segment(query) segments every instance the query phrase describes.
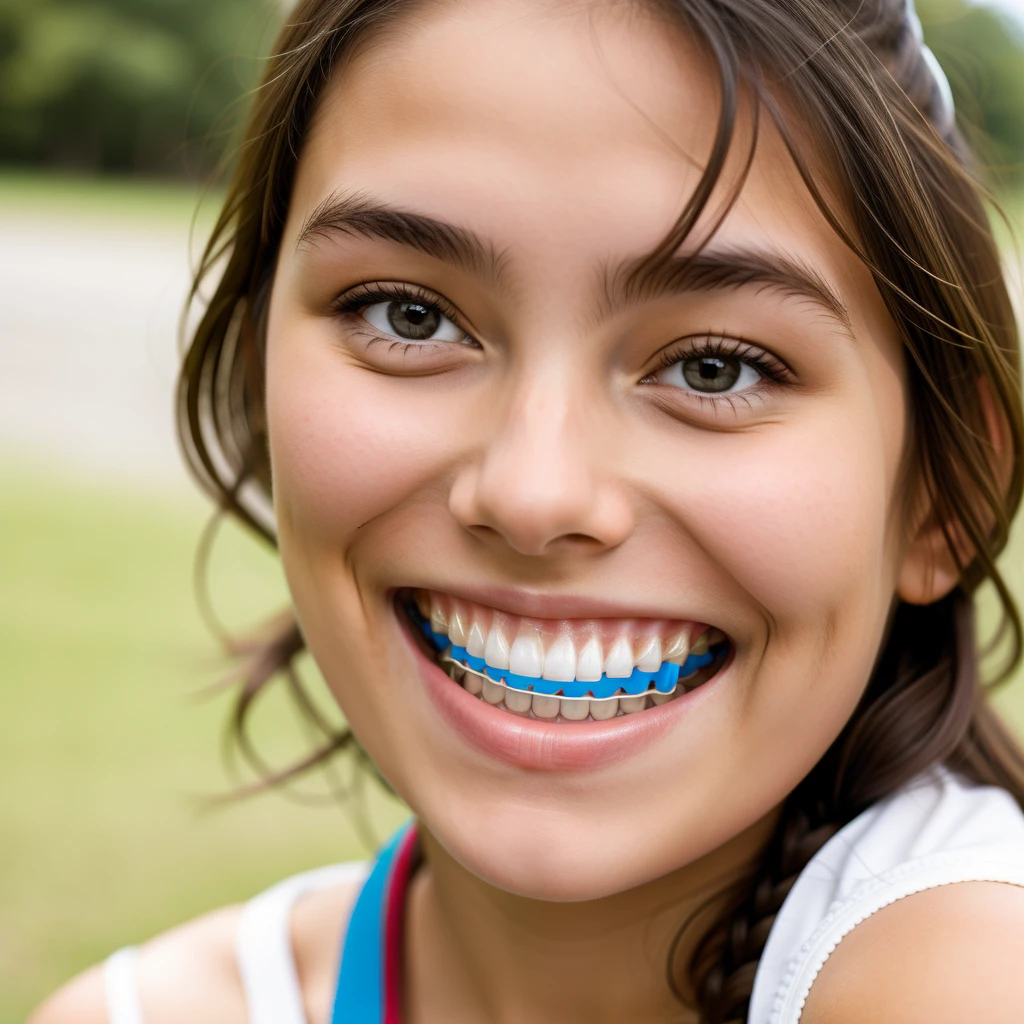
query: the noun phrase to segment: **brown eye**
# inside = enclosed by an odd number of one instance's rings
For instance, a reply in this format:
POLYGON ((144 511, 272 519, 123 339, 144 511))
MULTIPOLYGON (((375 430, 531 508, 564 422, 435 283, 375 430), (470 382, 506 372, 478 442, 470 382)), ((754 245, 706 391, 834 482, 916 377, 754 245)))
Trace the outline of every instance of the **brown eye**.
POLYGON ((740 392, 757 384, 764 375, 743 358, 727 354, 704 354, 684 357, 659 370, 653 377, 658 383, 678 387, 683 390, 708 395, 740 392))
POLYGON ((743 364, 735 357, 701 356, 683 360, 682 371, 684 379, 695 390, 715 393, 729 390, 739 379, 743 364))
POLYGON ((386 302, 377 302, 364 308, 360 313, 368 323, 382 333, 409 342, 441 341, 446 342, 464 342, 468 336, 434 305, 419 299, 397 299, 386 302))

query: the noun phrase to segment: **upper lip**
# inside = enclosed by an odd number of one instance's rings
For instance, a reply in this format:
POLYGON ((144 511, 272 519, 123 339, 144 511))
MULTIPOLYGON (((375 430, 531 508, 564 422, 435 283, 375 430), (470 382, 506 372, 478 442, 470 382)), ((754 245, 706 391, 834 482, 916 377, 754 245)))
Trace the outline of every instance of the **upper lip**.
POLYGON ((620 601, 586 595, 553 593, 529 588, 516 588, 488 585, 445 584, 436 586, 422 585, 420 589, 431 591, 527 618, 556 620, 569 619, 625 618, 632 619, 662 619, 710 624, 702 618, 678 614, 678 609, 669 610, 641 603, 627 604, 620 601))

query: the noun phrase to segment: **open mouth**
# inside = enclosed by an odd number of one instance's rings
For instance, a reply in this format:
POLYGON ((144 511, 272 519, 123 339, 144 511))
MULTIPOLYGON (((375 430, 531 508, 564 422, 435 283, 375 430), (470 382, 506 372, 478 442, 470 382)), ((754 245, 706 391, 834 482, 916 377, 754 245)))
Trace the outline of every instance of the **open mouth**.
POLYGON ((665 704, 702 685, 719 671, 728 658, 731 646, 725 634, 707 624, 674 620, 630 619, 546 620, 514 615, 437 592, 419 589, 400 593, 397 603, 424 642, 419 646, 462 688, 485 703, 519 716, 550 722, 606 721, 665 704))

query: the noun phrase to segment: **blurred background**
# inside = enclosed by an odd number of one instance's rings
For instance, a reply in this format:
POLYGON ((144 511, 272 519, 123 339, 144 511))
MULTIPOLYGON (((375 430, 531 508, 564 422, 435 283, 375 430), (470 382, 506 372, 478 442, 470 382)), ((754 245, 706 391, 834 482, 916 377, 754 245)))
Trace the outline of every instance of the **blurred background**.
MULTIPOLYGON (((136 942, 210 908, 249 896, 283 876, 312 866, 367 855, 366 835, 386 836, 403 812, 350 764, 285 791, 210 808, 209 799, 251 779, 222 756, 229 695, 204 693, 226 668, 217 639, 199 613, 193 590, 194 557, 211 510, 187 479, 175 442, 171 410, 180 317, 191 265, 216 212, 220 185, 216 170, 230 155, 240 118, 286 4, 271 0, 0 0, 0 788, 0 1024, 16 1024, 52 987, 122 944, 136 942), (347 804, 335 797, 350 784, 360 790, 347 804)), ((1024 211, 1024 3, 917 0, 927 39, 944 66, 1004 208, 1019 227, 1024 211)), ((287 591, 272 551, 227 524, 213 545, 209 574, 212 602, 228 631, 242 632, 284 605, 287 591)), ((281 766, 306 749, 308 737, 287 702, 269 695, 256 710, 256 737, 271 763, 281 766)), ((1006 686, 998 700, 1015 726, 1024 732, 1024 679, 1006 686)), ((1024 599, 1024 534, 1020 531, 1003 561, 1018 594, 1024 599)), ((1019 277, 1020 258, 1001 227, 1010 271, 1019 277)))

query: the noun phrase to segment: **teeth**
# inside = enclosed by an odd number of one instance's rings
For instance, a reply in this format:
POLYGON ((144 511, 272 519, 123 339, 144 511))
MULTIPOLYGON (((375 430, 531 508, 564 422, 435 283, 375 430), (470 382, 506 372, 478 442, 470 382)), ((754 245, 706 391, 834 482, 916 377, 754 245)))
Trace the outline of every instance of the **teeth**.
POLYGON ((590 702, 590 714, 593 719, 600 721, 609 720, 613 718, 617 715, 619 708, 619 701, 614 699, 609 700, 596 700, 590 702))
POLYGON ((586 643, 579 655, 576 667, 576 679, 582 681, 597 681, 601 678, 603 666, 603 655, 601 641, 596 637, 591 637, 586 643))
POLYGON ((429 620, 431 616, 430 599, 427 593, 418 590, 415 595, 415 602, 418 609, 423 618, 429 620))
POLYGON ((664 660, 677 664, 682 665, 688 656, 689 652, 689 643, 685 632, 680 632, 670 640, 663 650, 662 655, 664 660))
POLYGON ((505 699, 506 688, 503 686, 487 678, 482 678, 482 695, 484 700, 488 703, 494 705, 501 703, 505 699))
POLYGON ((725 634, 720 630, 713 627, 707 632, 709 646, 713 646, 725 640, 725 634))
MULTIPOLYGON (((519 675, 540 677, 543 669, 544 652, 540 639, 536 634, 523 634, 517 636, 512 645, 509 662, 511 673, 519 675)), ((540 717, 555 717, 552 715, 540 717)))
POLYGON ((497 706, 503 702, 507 710, 521 714, 532 712, 537 719, 553 720, 560 715, 566 721, 583 721, 589 717, 597 722, 614 719, 619 713, 631 714, 645 709, 648 695, 655 706, 662 706, 686 691, 680 688, 671 694, 652 693, 631 697, 590 701, 580 699, 562 698, 516 690, 454 664, 448 664, 447 673, 471 694, 480 697, 490 705, 497 706))
POLYGON ((696 655, 702 655, 707 653, 709 646, 708 632, 705 632, 693 642, 689 653, 696 655))
POLYGON ((655 673, 660 669, 662 662, 662 645, 659 637, 654 636, 645 639, 636 661, 636 667, 645 672, 655 673))
POLYGON ((430 621, 431 629, 436 633, 446 633, 447 629, 447 621, 443 610, 439 606, 435 606, 431 609, 430 616, 430 621))
POLYGON ((484 657, 486 642, 486 638, 480 623, 474 622, 471 627, 467 638, 466 647, 467 652, 474 657, 484 657))
POLYGON ((576 677, 576 653, 572 640, 565 636, 557 639, 548 651, 544 661, 543 674, 544 679, 556 681, 573 681, 576 677))
POLYGON ((504 692, 504 698, 506 707, 511 711, 522 713, 530 711, 534 697, 530 693, 510 688, 506 688, 504 692))
POLYGON ((483 656, 487 665, 497 669, 509 670, 510 666, 508 642, 502 629, 497 625, 493 625, 488 635, 483 656))
POLYGON ((538 694, 534 694, 532 698, 532 711, 538 718, 547 719, 554 719, 559 713, 561 701, 557 698, 538 694))
POLYGON ((449 622, 447 631, 450 642, 457 646, 465 646, 467 642, 467 634, 464 616, 454 609, 449 622))
POLYGON ((633 652, 630 642, 624 637, 619 637, 614 643, 605 663, 604 672, 610 678, 625 678, 631 676, 634 665, 633 652))
POLYGON ((560 712, 563 718, 573 721, 581 721, 585 719, 589 713, 590 709, 590 702, 585 700, 580 700, 564 699, 560 701, 560 712))

